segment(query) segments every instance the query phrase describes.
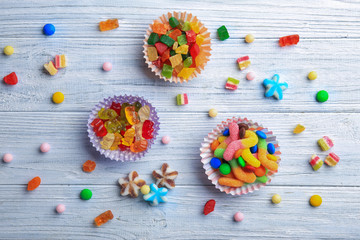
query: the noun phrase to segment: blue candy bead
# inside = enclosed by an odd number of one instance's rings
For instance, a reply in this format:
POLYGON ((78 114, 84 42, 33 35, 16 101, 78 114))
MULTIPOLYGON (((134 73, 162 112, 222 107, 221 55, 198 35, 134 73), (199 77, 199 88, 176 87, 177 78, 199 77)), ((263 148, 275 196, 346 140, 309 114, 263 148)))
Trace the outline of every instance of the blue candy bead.
POLYGON ((265 133, 261 131, 256 131, 257 136, 263 139, 266 139, 267 137, 265 133))
POLYGON ((275 152, 275 148, 274 144, 270 143, 267 145, 267 150, 270 154, 274 154, 275 152))
POLYGON ((221 164, 221 160, 219 158, 215 158, 215 157, 211 159, 210 164, 212 168, 217 169, 219 168, 221 164))
POLYGON ((258 149, 258 146, 256 145, 250 148, 251 153, 256 153, 258 149))
POLYGON ((230 135, 229 130, 230 129, 225 129, 223 133, 224 136, 229 136, 230 135))
POLYGON ((48 36, 50 36, 54 34, 55 32, 55 26, 52 24, 46 24, 43 28, 43 33, 48 36))

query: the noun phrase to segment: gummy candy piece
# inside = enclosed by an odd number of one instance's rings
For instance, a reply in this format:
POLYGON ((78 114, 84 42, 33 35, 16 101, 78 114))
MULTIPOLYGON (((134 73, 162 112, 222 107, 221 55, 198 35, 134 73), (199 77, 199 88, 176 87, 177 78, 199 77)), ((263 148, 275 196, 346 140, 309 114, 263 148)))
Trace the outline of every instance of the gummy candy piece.
POLYGON ((176 50, 179 46, 177 41, 176 40, 172 47, 172 50, 176 50))
POLYGON ((265 96, 265 97, 269 97, 274 96, 276 99, 281 100, 283 99, 283 91, 287 89, 288 88, 288 84, 286 82, 282 83, 279 83, 279 75, 277 74, 275 74, 270 81, 268 78, 263 81, 263 85, 266 87, 265 96))
POLYGON ((184 105, 188 104, 188 97, 186 93, 182 94, 178 94, 176 99, 177 101, 177 105, 184 105))
POLYGON ((304 131, 305 129, 305 127, 303 125, 299 124, 294 128, 293 132, 294 134, 298 134, 304 131))
POLYGON ((213 212, 215 207, 216 201, 213 199, 209 200, 208 200, 205 205, 204 208, 204 215, 208 215, 209 213, 213 212))
POLYGON ((143 139, 142 134, 143 122, 139 122, 139 123, 133 126, 135 130, 135 141, 139 141, 143 139))
POLYGON ((320 147, 322 151, 326 151, 333 147, 334 145, 332 139, 331 139, 327 136, 326 136, 322 137, 322 138, 318 140, 318 144, 320 147))
POLYGON ((143 124, 142 133, 143 138, 148 139, 152 139, 153 137, 152 132, 153 134, 154 129, 153 128, 154 124, 153 122, 149 120, 145 120, 143 124))
POLYGON ((157 42, 156 44, 155 42, 155 46, 159 55, 162 56, 164 52, 168 49, 168 46, 161 42, 157 42))
POLYGON ((124 123, 128 123, 126 118, 125 109, 128 105, 129 106, 131 105, 128 103, 123 103, 121 106, 120 120, 126 122, 124 123))
POLYGON ((135 110, 135 107, 133 106, 129 106, 125 108, 125 110, 126 118, 129 123, 129 124, 134 125, 140 122, 139 117, 138 119, 138 114, 135 110))
POLYGON ((172 76, 173 70, 172 66, 165 64, 164 63, 162 70, 161 75, 165 77, 166 78, 171 78, 172 76))
POLYGON ((175 75, 179 74, 184 67, 184 65, 182 61, 181 63, 177 65, 174 69, 173 74, 175 75))
POLYGON ((110 146, 110 150, 112 150, 113 151, 118 149, 120 147, 118 147, 121 143, 122 136, 120 135, 122 134, 120 134, 116 132, 115 134, 114 132, 115 139, 114 137, 114 141, 111 147, 110 146))
POLYGON ((184 22, 185 21, 181 20, 179 26, 177 27, 180 27, 182 31, 187 31, 191 30, 190 23, 188 21, 184 22))
POLYGON ((163 54, 161 57, 161 62, 164 62, 170 58, 170 49, 167 49, 163 54))
POLYGON ((192 64, 193 62, 193 58, 192 57, 188 57, 184 60, 183 64, 185 68, 189 68, 192 64))
POLYGON ((110 105, 110 109, 113 109, 119 116, 121 112, 121 104, 120 103, 112 102, 111 107, 110 105))
POLYGON ((297 35, 291 35, 282 37, 279 39, 279 43, 280 47, 282 47, 292 45, 296 45, 299 41, 299 35, 295 34, 297 35))
POLYGON ((122 139, 122 144, 126 146, 130 146, 133 142, 135 134, 135 129, 133 128, 128 129, 125 133, 123 138, 122 139))
POLYGON ((88 160, 83 164, 83 171, 86 172, 90 172, 94 171, 96 167, 96 163, 94 161, 88 160))
POLYGON ((186 36, 187 42, 191 44, 196 42, 196 33, 192 30, 188 30, 190 31, 186 31, 186 36))
POLYGON ((41 183, 41 178, 38 176, 36 176, 36 177, 29 181, 28 184, 27 189, 28 191, 32 191, 36 189, 41 183))
POLYGON ((103 120, 113 119, 117 117, 118 115, 115 110, 111 109, 109 109, 101 108, 98 113, 99 118, 103 120))
POLYGON ((181 54, 177 54, 169 58, 170 62, 171 62, 172 68, 174 68, 181 63, 182 63, 182 58, 181 54))
POLYGON ((94 126, 94 129, 93 129, 96 135, 96 136, 101 137, 103 137, 108 133, 106 128, 105 128, 104 124, 99 125, 96 129, 94 126))
POLYGON ((168 46, 169 47, 170 47, 174 44, 175 40, 170 37, 166 35, 162 35, 160 38, 160 42, 161 42, 168 46))
POLYGON ((104 125, 106 129, 108 132, 109 133, 114 133, 118 131, 118 127, 117 126, 113 121, 109 120, 110 121, 106 121, 104 125))
POLYGON ((188 43, 187 40, 186 35, 181 35, 177 37, 177 39, 179 46, 181 46, 188 43))
POLYGON ((51 76, 52 74, 52 76, 57 74, 58 71, 55 67, 52 61, 48 62, 50 63, 44 64, 44 67, 51 76))
POLYGON ((167 29, 165 25, 159 22, 155 21, 152 26, 152 28, 153 32, 154 32, 161 35, 164 34, 166 34, 167 29))
POLYGON ((128 176, 124 178, 119 178, 118 183, 119 183, 121 187, 121 192, 119 193, 123 196, 125 196, 129 195, 134 198, 138 197, 139 191, 142 186, 146 184, 146 181, 140 179, 138 173, 135 171, 131 171, 128 176))
POLYGON ((178 26, 179 25, 179 21, 174 17, 170 17, 172 18, 169 18, 169 23, 172 28, 174 28, 178 26))
POLYGON ((18 79, 16 74, 17 73, 13 72, 3 78, 4 82, 7 84, 12 85, 16 85, 18 83, 18 79))
POLYGON ((200 49, 198 45, 196 43, 194 44, 190 47, 190 48, 189 52, 192 57, 193 58, 195 59, 199 54, 200 53, 200 49))
POLYGON ((135 141, 135 142, 131 144, 130 149, 130 151, 136 153, 141 152, 146 150, 148 146, 148 142, 145 140, 141 140, 139 141, 135 141))
POLYGON ((149 45, 153 45, 159 41, 160 39, 158 34, 153 32, 154 33, 151 33, 148 39, 148 43, 149 45))
POLYGON ((169 36, 170 37, 174 40, 177 41, 177 37, 182 35, 182 32, 178 29, 176 29, 170 33, 169 36))
POLYGON ((228 79, 226 83, 225 88, 231 90, 236 90, 238 88, 239 80, 229 77, 228 78, 228 79))
POLYGON ((150 187, 150 193, 147 194, 143 196, 144 200, 147 201, 151 202, 150 204, 153 206, 157 206, 159 203, 166 202, 168 201, 166 196, 168 192, 168 191, 166 188, 162 187, 163 188, 158 188, 155 184, 151 184, 150 187))
POLYGON ((148 47, 148 49, 147 49, 149 61, 154 61, 158 59, 158 53, 156 48, 154 47, 148 47))
POLYGON ((196 44, 199 46, 201 46, 205 39, 202 35, 197 35, 196 40, 196 44))
POLYGON ((175 186, 175 181, 174 181, 178 175, 178 172, 171 169, 167 163, 164 163, 161 168, 160 170, 154 170, 152 174, 155 179, 157 179, 156 185, 159 187, 165 187, 169 189, 173 189, 175 186))
POLYGON ((183 68, 179 74, 178 73, 178 77, 181 77, 185 79, 191 78, 189 77, 194 73, 195 69, 196 68, 183 68))
POLYGON ((101 148, 106 150, 110 149, 110 148, 112 145, 115 139, 115 137, 114 133, 110 133, 106 134, 103 138, 101 142, 100 140, 101 148))
POLYGON ((147 105, 145 105, 139 109, 138 114, 141 122, 143 122, 148 119, 149 119, 150 113, 150 107, 147 105))
POLYGON ((56 55, 55 58, 55 66, 57 69, 61 68, 65 68, 67 66, 66 57, 65 55, 56 55))
POLYGON ((135 110, 137 113, 142 106, 142 104, 138 101, 133 104, 135 108, 135 110))
POLYGON ((218 35, 220 40, 223 41, 229 38, 229 34, 226 27, 224 25, 219 28, 217 30, 218 35))
POLYGON ((157 67, 161 69, 162 69, 163 65, 163 61, 162 63, 161 58, 156 59, 158 60, 152 62, 152 64, 153 64, 157 67))
POLYGON ((187 45, 183 45, 181 46, 177 48, 176 48, 175 52, 179 54, 187 54, 189 50, 189 46, 187 45))
POLYGON ((100 226, 109 221, 110 220, 112 220, 114 216, 113 215, 111 211, 112 210, 109 210, 101 214, 94 219, 95 225, 99 227, 100 226))
POLYGON ((208 60, 205 54, 204 53, 200 52, 198 56, 197 56, 195 60, 196 66, 200 66, 207 62, 208 60))
POLYGON ((248 56, 244 56, 239 58, 238 57, 237 62, 239 66, 240 70, 243 70, 250 66, 251 63, 248 56))
POLYGON ((322 164, 323 166, 323 162, 320 158, 320 157, 314 154, 314 156, 313 154, 309 162, 312 167, 314 171, 316 171, 321 168, 322 164))
POLYGON ((325 162, 328 166, 332 166, 330 167, 336 166, 340 159, 335 153, 331 152, 332 153, 328 153, 330 154, 326 157, 325 162))
POLYGON ((109 19, 105 21, 101 21, 99 24, 99 27, 100 31, 106 31, 115 29, 119 27, 118 19, 109 19))
POLYGON ((199 33, 200 29, 198 22, 191 22, 190 24, 191 30, 192 30, 196 33, 199 33))

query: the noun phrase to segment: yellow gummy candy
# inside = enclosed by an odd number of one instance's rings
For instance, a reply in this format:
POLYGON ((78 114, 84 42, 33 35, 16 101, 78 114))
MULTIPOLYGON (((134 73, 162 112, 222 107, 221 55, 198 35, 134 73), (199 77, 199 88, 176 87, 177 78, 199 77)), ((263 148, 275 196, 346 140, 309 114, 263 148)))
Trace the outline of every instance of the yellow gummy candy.
POLYGON ((305 129, 305 127, 303 125, 299 124, 294 128, 293 132, 294 134, 298 134, 304 131, 305 129))
POLYGON ((195 70, 195 68, 183 68, 178 75, 178 77, 183 77, 181 78, 187 79, 192 75, 195 70))
POLYGON ((244 160, 250 165, 256 168, 260 167, 261 164, 259 160, 253 156, 249 148, 245 149, 244 148, 241 155, 244 160))
POLYGON ((228 138, 225 136, 219 136, 217 140, 220 142, 218 143, 221 143, 226 139, 228 138))
POLYGON ((127 130, 124 135, 124 138, 122 138, 122 144, 126 146, 130 146, 133 142, 135 134, 135 129, 133 128, 131 128, 127 130))
POLYGON ((187 54, 189 49, 189 45, 183 44, 185 45, 179 46, 181 47, 176 48, 175 52, 179 54, 187 54))
POLYGON ((199 46, 201 46, 205 39, 202 35, 197 35, 196 38, 196 44, 199 46))
POLYGON ((277 162, 277 157, 276 156, 271 154, 267 154, 267 158, 270 160, 277 162))
POLYGON ((114 141, 115 137, 116 136, 112 133, 107 133, 107 135, 103 137, 103 140, 99 143, 101 144, 101 148, 107 150, 108 148, 109 150, 112 145, 114 141))
POLYGON ((115 133, 114 136, 114 141, 111 147, 110 146, 110 150, 117 150, 118 148, 118 146, 121 142, 122 137, 121 134, 117 133, 115 133))
POLYGON ((154 61, 158 59, 158 55, 157 51, 155 47, 148 47, 148 55, 149 61, 154 61))
POLYGON ((182 63, 183 59, 182 61, 182 57, 181 54, 177 54, 169 58, 170 62, 171 62, 172 68, 174 68, 181 63, 182 63))
POLYGON ((191 29, 196 33, 199 33, 200 29, 198 22, 191 22, 190 25, 191 29))

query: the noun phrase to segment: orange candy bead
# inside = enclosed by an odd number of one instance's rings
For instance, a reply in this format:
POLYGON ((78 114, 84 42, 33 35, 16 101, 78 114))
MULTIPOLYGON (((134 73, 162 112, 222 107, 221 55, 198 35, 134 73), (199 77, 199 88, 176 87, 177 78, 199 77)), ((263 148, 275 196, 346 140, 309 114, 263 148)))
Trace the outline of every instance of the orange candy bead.
POLYGON ((83 171, 86 172, 90 172, 94 171, 96 167, 96 163, 94 161, 88 160, 83 164, 83 171))
POLYGON ((131 152, 138 153, 136 152, 141 152, 146 150, 148 146, 148 142, 145 140, 143 139, 139 141, 136 141, 132 144, 131 144, 130 148, 131 152))
POLYGON ((215 140, 211 143, 210 147, 212 151, 215 151, 216 149, 220 144, 221 143, 217 140, 215 140))
POLYGON ((100 22, 99 25, 100 32, 101 31, 106 31, 115 29, 119 27, 118 19, 108 19, 108 20, 100 22))
POLYGON ((34 178, 28 182, 27 190, 30 191, 32 191, 36 189, 41 183, 41 178, 38 176, 34 178))
POLYGON ((112 219, 113 219, 114 216, 113 215, 111 211, 112 210, 109 210, 101 214, 94 219, 94 221, 96 225, 96 226, 100 226, 112 219))
POLYGON ((260 177, 265 176, 266 172, 266 171, 265 167, 261 165, 260 167, 256 168, 254 172, 257 177, 260 177))

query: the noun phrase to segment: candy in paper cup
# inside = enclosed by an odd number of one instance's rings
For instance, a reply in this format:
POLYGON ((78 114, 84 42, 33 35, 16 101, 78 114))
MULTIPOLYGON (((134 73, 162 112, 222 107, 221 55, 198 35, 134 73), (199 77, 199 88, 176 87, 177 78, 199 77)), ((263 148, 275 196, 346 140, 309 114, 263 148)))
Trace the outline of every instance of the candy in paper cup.
POLYGON ((236 188, 227 186, 219 185, 218 180, 220 177, 220 173, 217 169, 213 169, 210 164, 210 162, 214 155, 210 147, 211 143, 223 134, 221 133, 228 127, 230 123, 234 122, 238 124, 243 123, 247 124, 249 126, 249 130, 255 131, 256 130, 260 130, 267 135, 267 143, 273 143, 276 150, 274 154, 277 158, 277 162, 279 165, 281 152, 279 145, 273 133, 266 128, 263 127, 256 122, 255 123, 246 118, 234 117, 232 119, 228 119, 220 124, 211 132, 205 137, 200 149, 201 153, 201 162, 203 163, 203 167, 208 178, 215 186, 218 189, 222 192, 233 195, 240 195, 255 191, 268 184, 269 184, 274 176, 272 171, 268 171, 266 175, 268 177, 268 181, 265 183, 256 182, 248 184, 245 184, 241 187, 236 188))
POLYGON ((172 75, 173 76, 169 79, 161 75, 162 70, 156 66, 149 60, 148 55, 148 39, 153 30, 152 31, 153 24, 150 24, 146 32, 144 41, 143 50, 145 61, 148 66, 151 70, 157 76, 165 81, 175 82, 176 83, 181 82, 179 83, 187 82, 195 77, 199 75, 206 65, 211 55, 210 53, 211 49, 211 44, 210 33, 206 27, 198 20, 196 16, 194 16, 190 13, 182 12, 175 12, 171 13, 169 12, 163 15, 158 19, 154 21, 169 25, 169 19, 174 16, 176 19, 181 20, 185 22, 187 21, 191 23, 198 23, 200 30, 198 34, 203 35, 204 39, 203 43, 199 46, 200 48, 200 52, 198 56, 193 60, 199 63, 194 72, 188 79, 186 79, 172 75))
POLYGON ((124 95, 122 96, 117 96, 106 98, 102 101, 95 105, 90 114, 87 125, 88 129, 88 135, 93 146, 99 152, 106 157, 112 160, 121 161, 123 162, 128 161, 135 161, 140 158, 144 156, 154 142, 160 128, 159 118, 155 109, 148 101, 138 96, 124 95), (148 105, 150 109, 150 115, 149 119, 154 123, 153 139, 148 139, 148 147, 144 152, 134 153, 129 150, 123 151, 119 150, 106 150, 101 148, 100 142, 103 138, 96 136, 96 135, 91 126, 92 121, 97 118, 97 114, 101 108, 107 109, 111 107, 112 102, 121 103, 128 103, 132 104, 138 101, 143 105, 148 105))

